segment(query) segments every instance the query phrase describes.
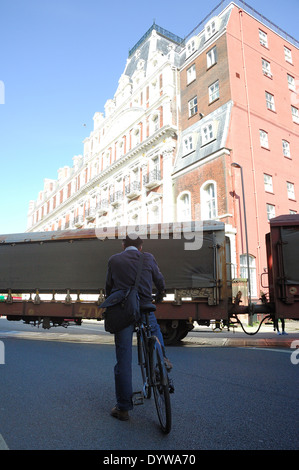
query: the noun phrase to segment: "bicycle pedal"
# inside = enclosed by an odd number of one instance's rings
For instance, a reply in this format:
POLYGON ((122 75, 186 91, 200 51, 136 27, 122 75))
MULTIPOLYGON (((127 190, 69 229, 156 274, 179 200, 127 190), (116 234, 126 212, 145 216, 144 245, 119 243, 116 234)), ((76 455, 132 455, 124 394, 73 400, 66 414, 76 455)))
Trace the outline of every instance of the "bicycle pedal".
POLYGON ((141 391, 137 392, 133 392, 133 395, 132 399, 133 403, 134 406, 141 405, 144 403, 144 399, 143 392, 141 391))

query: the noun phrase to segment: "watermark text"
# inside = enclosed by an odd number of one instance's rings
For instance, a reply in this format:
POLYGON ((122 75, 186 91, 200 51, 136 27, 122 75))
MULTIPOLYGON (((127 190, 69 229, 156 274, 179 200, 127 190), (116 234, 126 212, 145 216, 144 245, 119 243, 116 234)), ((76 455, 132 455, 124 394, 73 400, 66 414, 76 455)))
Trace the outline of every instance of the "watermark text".
POLYGON ((291 363, 294 365, 298 365, 299 363, 299 340, 294 340, 291 344, 291 349, 295 349, 291 354, 291 363))

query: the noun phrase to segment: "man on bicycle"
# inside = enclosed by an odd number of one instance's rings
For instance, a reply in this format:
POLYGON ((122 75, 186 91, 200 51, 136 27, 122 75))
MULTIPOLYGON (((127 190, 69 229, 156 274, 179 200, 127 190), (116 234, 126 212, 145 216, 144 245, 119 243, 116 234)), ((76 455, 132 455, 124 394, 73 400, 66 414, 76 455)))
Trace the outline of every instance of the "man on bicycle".
MULTIPOLYGON (((117 362, 114 368, 116 405, 111 411, 111 415, 121 420, 128 420, 129 416, 128 411, 133 408, 132 397, 133 393, 132 384, 132 338, 134 330, 134 325, 130 325, 114 335, 115 336, 116 358, 117 362)), ((135 281, 140 253, 142 250, 142 240, 139 238, 127 236, 123 243, 123 251, 112 256, 109 260, 106 281, 106 297, 116 290, 125 289, 133 285, 135 281)), ((152 288, 153 282, 157 290, 156 301, 162 300, 164 295, 165 287, 164 278, 160 271, 156 261, 153 255, 149 253, 144 253, 144 258, 138 291, 140 299, 140 306, 152 303, 152 288)), ((150 312, 149 318, 152 334, 159 338, 165 358, 165 364, 169 371, 172 367, 170 361, 166 358, 163 337, 156 319, 154 312, 150 312)))

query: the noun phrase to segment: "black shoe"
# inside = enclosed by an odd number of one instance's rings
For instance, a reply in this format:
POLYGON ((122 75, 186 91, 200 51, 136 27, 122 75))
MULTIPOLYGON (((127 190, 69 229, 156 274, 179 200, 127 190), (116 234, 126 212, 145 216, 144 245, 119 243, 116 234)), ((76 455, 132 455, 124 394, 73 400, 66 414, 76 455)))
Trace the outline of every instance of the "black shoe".
POLYGON ((129 420, 129 415, 128 411, 124 410, 119 410, 116 405, 111 411, 110 413, 111 415, 112 416, 122 421, 126 421, 129 420))

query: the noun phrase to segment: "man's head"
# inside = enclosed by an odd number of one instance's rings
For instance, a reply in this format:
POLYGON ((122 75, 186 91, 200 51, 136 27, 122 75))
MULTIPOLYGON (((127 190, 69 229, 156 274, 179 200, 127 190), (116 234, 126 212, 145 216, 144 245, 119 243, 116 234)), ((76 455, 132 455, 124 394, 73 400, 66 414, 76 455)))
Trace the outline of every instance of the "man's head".
POLYGON ((123 245, 124 249, 130 246, 134 246, 135 247, 139 250, 141 251, 143 242, 141 238, 136 236, 135 234, 131 235, 129 233, 123 241, 123 245))

